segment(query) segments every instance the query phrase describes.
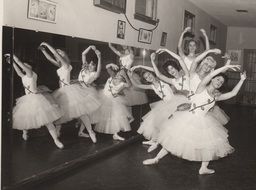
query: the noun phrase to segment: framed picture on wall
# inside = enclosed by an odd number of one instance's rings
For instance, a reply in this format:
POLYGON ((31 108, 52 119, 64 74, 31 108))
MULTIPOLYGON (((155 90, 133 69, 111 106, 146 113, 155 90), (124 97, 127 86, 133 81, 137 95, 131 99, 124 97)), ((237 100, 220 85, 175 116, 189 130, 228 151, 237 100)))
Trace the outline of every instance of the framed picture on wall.
POLYGON ((215 45, 216 45, 217 33, 217 27, 211 24, 210 27, 210 35, 209 39, 210 43, 214 44, 215 45))
POLYGON ((167 33, 166 32, 162 32, 161 40, 160 45, 161 46, 166 46, 167 38, 167 33))
POLYGON ((33 19, 34 19, 47 22, 56 23, 56 17, 57 7, 57 3, 49 0, 28 0, 28 18, 33 19))
POLYGON ((117 38, 124 39, 125 38, 125 34, 126 22, 124 21, 118 20, 117 29, 117 38))
POLYGON ((184 19, 183 23, 184 22, 183 26, 183 30, 188 27, 192 28, 191 29, 191 34, 193 34, 194 36, 195 30, 195 15, 190 12, 186 10, 185 9, 184 15, 184 19))
POLYGON ((229 55, 231 60, 231 64, 234 65, 239 65, 241 64, 241 60, 242 50, 228 50, 227 52, 229 55))
POLYGON ((151 30, 147 30, 142 28, 139 29, 138 42, 140 42, 150 44, 151 44, 152 40, 153 32, 151 30))

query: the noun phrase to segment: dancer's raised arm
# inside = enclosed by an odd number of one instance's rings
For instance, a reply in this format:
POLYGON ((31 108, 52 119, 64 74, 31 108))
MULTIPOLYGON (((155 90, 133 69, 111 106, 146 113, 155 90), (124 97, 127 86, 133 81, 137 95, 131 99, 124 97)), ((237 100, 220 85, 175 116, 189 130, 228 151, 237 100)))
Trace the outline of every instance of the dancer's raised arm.
POLYGON ((240 69, 240 65, 226 65, 224 66, 219 68, 215 70, 206 76, 200 83, 196 91, 196 93, 200 93, 201 92, 205 89, 207 85, 212 79, 213 78, 217 75, 221 73, 225 72, 229 69, 236 70, 240 69))
POLYGON ((49 61, 54 65, 58 67, 62 66, 61 65, 46 51, 45 47, 44 47, 40 45, 38 49, 41 50, 41 51, 44 55, 48 61, 49 61))
POLYGON ((131 81, 131 82, 135 87, 143 89, 152 89, 150 85, 146 85, 137 83, 136 80, 134 80, 133 76, 135 69, 140 68, 142 67, 133 67, 132 66, 131 71, 128 71, 128 75, 131 81))
POLYGON ((194 74, 195 73, 199 63, 201 61, 210 53, 219 54, 221 53, 221 50, 219 49, 210 49, 206 51, 197 56, 193 62, 190 69, 190 74, 194 74))
MULTIPOLYGON (((13 66, 18 76, 22 78, 23 77, 25 76, 21 70, 16 64, 14 60, 13 62, 13 66)), ((5 54, 4 56, 6 59, 7 63, 11 64, 10 55, 11 54, 5 54)))
POLYGON ((95 52, 95 53, 97 56, 98 61, 96 73, 96 77, 97 79, 100 75, 102 66, 101 59, 101 52, 100 51, 96 49, 95 52))
POLYGON ((109 43, 109 47, 114 53, 120 57, 122 56, 121 52, 116 49, 111 43, 109 43))
POLYGON ((96 47, 92 45, 90 46, 82 52, 82 63, 84 64, 88 64, 86 60, 86 56, 87 54, 90 50, 91 49, 95 51, 96 51, 96 47))
POLYGON ((216 101, 220 101, 229 99, 237 95, 243 84, 246 79, 246 72, 244 72, 240 74, 240 80, 237 84, 233 89, 233 90, 227 93, 221 94, 221 95, 216 97, 216 99, 215 97, 216 101))
POLYGON ((200 29, 200 30, 203 35, 205 39, 205 43, 206 47, 205 51, 209 50, 210 48, 209 40, 205 30, 204 29, 200 29))
POLYGON ((188 28, 185 28, 183 32, 182 31, 181 35, 179 39, 178 46, 179 55, 184 59, 185 55, 183 49, 182 44, 184 36, 184 34, 191 30, 191 27, 186 27, 188 28))
POLYGON ((61 66, 67 67, 71 64, 67 61, 69 60, 66 60, 59 54, 57 50, 47 43, 46 42, 42 42, 40 46, 44 46, 48 48, 49 50, 54 56, 57 62, 59 61, 61 64, 61 66))
POLYGON ((155 52, 160 54, 162 54, 160 53, 166 52, 172 56, 174 58, 179 61, 179 63, 181 67, 184 72, 185 75, 188 76, 189 76, 189 71, 186 65, 181 57, 173 52, 167 49, 159 49, 155 52))
POLYGON ((166 76, 161 73, 156 65, 155 61, 156 55, 157 54, 153 53, 151 55, 151 62, 155 73, 158 78, 163 81, 169 84, 172 84, 173 85, 171 78, 166 77, 166 76))

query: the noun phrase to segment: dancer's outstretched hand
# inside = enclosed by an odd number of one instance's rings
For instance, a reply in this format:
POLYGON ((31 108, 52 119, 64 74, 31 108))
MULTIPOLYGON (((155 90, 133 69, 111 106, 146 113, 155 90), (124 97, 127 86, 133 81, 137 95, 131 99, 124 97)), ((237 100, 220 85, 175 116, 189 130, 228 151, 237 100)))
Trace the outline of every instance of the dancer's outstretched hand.
POLYGON ((218 54, 221 54, 221 50, 219 49, 214 49, 213 48, 212 53, 218 54))
POLYGON ((158 54, 162 54, 160 53, 166 52, 166 49, 162 48, 159 49, 155 52, 158 54))
POLYGON ((200 30, 203 35, 206 35, 206 31, 204 29, 200 29, 200 30))
POLYGON ((11 63, 10 58, 10 54, 4 54, 4 56, 6 60, 6 62, 10 64, 11 63))
POLYGON ((246 80, 247 77, 246 72, 245 70, 244 72, 243 72, 240 74, 241 80, 244 80, 242 81, 246 80))
POLYGON ((96 49, 95 52, 95 53, 97 56, 98 57, 102 56, 101 55, 101 52, 100 51, 96 49))
POLYGON ((241 66, 239 65, 225 65, 226 68, 229 69, 236 71, 240 70, 241 66))
POLYGON ((154 61, 156 60, 156 53, 152 53, 151 56, 151 60, 154 61))
POLYGON ((191 31, 191 27, 187 27, 184 29, 184 33, 191 31))
POLYGON ((93 45, 91 45, 90 48, 95 51, 97 50, 95 46, 93 45))

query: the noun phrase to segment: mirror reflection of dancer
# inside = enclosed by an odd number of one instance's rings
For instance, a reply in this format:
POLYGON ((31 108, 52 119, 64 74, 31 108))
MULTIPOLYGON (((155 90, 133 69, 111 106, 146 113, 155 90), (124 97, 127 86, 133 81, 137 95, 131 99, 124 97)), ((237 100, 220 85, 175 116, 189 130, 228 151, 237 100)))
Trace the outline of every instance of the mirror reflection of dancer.
MULTIPOLYGON (((25 141, 28 137, 27 133, 29 129, 36 129, 40 128, 45 125, 58 148, 63 148, 63 144, 59 140, 56 133, 56 128, 52 123, 61 117, 61 111, 57 104, 54 100, 49 94, 45 93, 41 93, 37 87, 37 75, 32 69, 30 65, 19 60, 17 56, 13 55, 13 65, 14 69, 18 75, 21 79, 25 90, 25 95, 17 99, 15 107, 13 109, 13 128, 24 131, 22 136, 25 141)), ((7 62, 10 63, 10 54, 6 54, 7 62)))
MULTIPOLYGON (((143 117, 143 121, 140 127, 137 132, 143 135, 143 136, 150 141, 145 141, 142 143, 150 145, 148 152, 150 152, 157 148, 158 144, 157 141, 158 135, 161 129, 160 124, 164 118, 170 117, 171 113, 176 111, 178 106, 184 103, 188 102, 186 96, 188 93, 189 88, 188 79, 188 71, 184 62, 181 57, 174 53, 166 49, 158 49, 157 53, 161 53, 166 52, 172 56, 176 60, 169 60, 165 62, 164 67, 170 76, 170 77, 165 76, 159 71, 157 66, 155 62, 156 60, 156 53, 151 54, 151 62, 154 68, 149 68, 145 66, 134 66, 133 70, 137 68, 143 68, 155 72, 158 80, 163 85, 158 87, 163 94, 168 94, 170 95, 165 97, 162 104, 160 103, 154 107, 150 112, 143 117), (174 91, 178 95, 173 95, 172 89, 169 86, 169 84, 173 86, 175 90, 174 91), (171 93, 167 91, 172 91, 172 96, 171 93), (158 114, 161 113, 161 115, 158 114)), ((151 86, 155 90, 159 90, 155 87, 151 86)), ((158 94, 160 92, 154 91, 158 94)), ((145 87, 144 85, 139 87, 145 87)))
POLYGON ((112 134, 114 140, 124 140, 124 138, 118 135, 118 132, 122 131, 126 132, 131 130, 130 123, 133 119, 131 114, 125 104, 124 94, 123 90, 130 87, 131 84, 121 75, 117 73, 119 69, 117 65, 113 64, 108 64, 106 67, 108 72, 110 76, 105 85, 104 89, 100 93, 101 100, 102 106, 96 111, 95 116, 98 120, 95 126, 95 131, 100 132, 98 133, 112 134))
MULTIPOLYGON (((179 39, 178 46, 179 54, 185 63, 188 69, 189 70, 190 70, 192 63, 197 56, 196 52, 197 48, 197 44, 195 40, 193 39, 189 40, 188 45, 188 53, 186 56, 183 50, 182 44, 184 36, 187 32, 191 31, 191 27, 186 27, 188 28, 185 28, 181 35, 179 39)), ((209 40, 204 29, 199 30, 201 31, 205 39, 206 47, 206 51, 209 50, 210 46, 209 44, 209 40)))
MULTIPOLYGON (((217 63, 212 56, 207 56, 209 53, 220 54, 222 50, 216 49, 210 49, 201 54, 196 58, 192 64, 190 72, 190 94, 194 94, 197 88, 200 83, 210 72, 214 71, 215 67, 216 67, 217 63), (201 62, 200 64, 198 63, 201 62)), ((207 113, 210 114, 217 119, 224 125, 227 124, 230 119, 227 115, 220 107, 216 105, 207 113)), ((227 60, 226 65, 230 64, 230 60, 227 56, 227 54, 223 57, 228 59, 227 60)), ((216 89, 215 92, 217 94, 219 93, 219 89, 216 89)))
MULTIPOLYGON (((112 51, 120 58, 120 74, 124 76, 123 77, 127 76, 127 71, 132 67, 134 60, 134 53, 132 47, 126 46, 122 46, 124 51, 123 53, 122 53, 115 48, 110 42, 109 45, 109 46, 112 51)), ((145 104, 149 101, 148 100, 146 93, 140 89, 137 89, 133 86, 129 87, 124 90, 125 96, 127 106, 132 106, 145 104)), ((134 78, 135 80, 135 76, 137 81, 140 81, 139 76, 134 74, 134 78)))
MULTIPOLYGON (((84 90, 93 95, 93 97, 98 97, 98 93, 93 85, 94 82, 100 75, 102 65, 101 64, 101 54, 99 50, 97 50, 95 46, 90 46, 82 52, 82 68, 79 74, 78 79, 78 80, 84 89, 84 90), (97 64, 92 61, 88 63, 86 59, 86 57, 87 53, 91 50, 93 50, 97 56, 98 62, 97 64)), ((84 137, 88 137, 86 133, 83 132, 85 128, 86 128, 94 143, 95 141, 96 143, 96 136, 93 130, 92 129, 91 123, 93 123, 97 122, 92 111, 92 113, 88 115, 80 116, 85 118, 84 121, 91 121, 87 123, 82 122, 79 131, 79 136, 84 137)))
MULTIPOLYGON (((59 78, 59 82, 60 88, 56 90, 53 94, 54 97, 60 106, 64 113, 64 114, 59 120, 55 122, 57 131, 59 136, 60 134, 61 124, 65 123, 73 119, 77 118, 81 119, 86 126, 91 126, 90 120, 88 116, 89 115, 99 108, 100 104, 98 100, 88 91, 84 89, 81 85, 75 84, 70 84, 70 75, 72 68, 70 61, 66 53, 59 49, 55 49, 47 43, 44 42, 40 44, 40 49, 48 60, 53 64, 58 67, 57 74, 59 78), (53 57, 46 51, 46 48, 52 53, 53 57)), ((88 131, 92 141, 96 143, 96 138, 95 133, 90 130, 92 128, 88 127, 88 131)))
POLYGON ((156 164, 161 159, 168 154, 168 152, 181 158, 191 161, 197 161, 201 162, 201 166, 199 170, 199 174, 211 174, 215 172, 214 170, 208 168, 209 161, 224 157, 233 152, 233 147, 229 145, 227 129, 217 120, 206 114, 216 101, 220 101, 229 99, 237 95, 246 77, 245 73, 241 74, 241 79, 231 92, 220 94, 216 97, 215 90, 221 87, 225 81, 226 77, 222 73, 229 69, 233 69, 234 70, 239 68, 239 66, 230 65, 226 65, 218 69, 217 69, 204 78, 198 87, 195 94, 191 98, 192 105, 190 109, 186 111, 179 111, 174 113, 172 118, 164 120, 162 124, 162 129, 160 132, 158 140, 163 147, 156 157, 152 159, 145 160, 142 164, 147 165, 156 164))

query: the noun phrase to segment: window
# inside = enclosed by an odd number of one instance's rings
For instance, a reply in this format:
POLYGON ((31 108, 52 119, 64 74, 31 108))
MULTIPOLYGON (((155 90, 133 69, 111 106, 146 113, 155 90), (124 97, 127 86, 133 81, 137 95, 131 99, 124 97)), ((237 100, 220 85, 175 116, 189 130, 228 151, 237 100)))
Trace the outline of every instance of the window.
POLYGON ((100 7, 107 10, 118 13, 125 13, 126 9, 126 0, 94 0, 94 5, 98 7, 100 7))
POLYGON ((134 18, 148 23, 156 25, 157 21, 157 0, 136 0, 135 9, 135 13, 134 18))

